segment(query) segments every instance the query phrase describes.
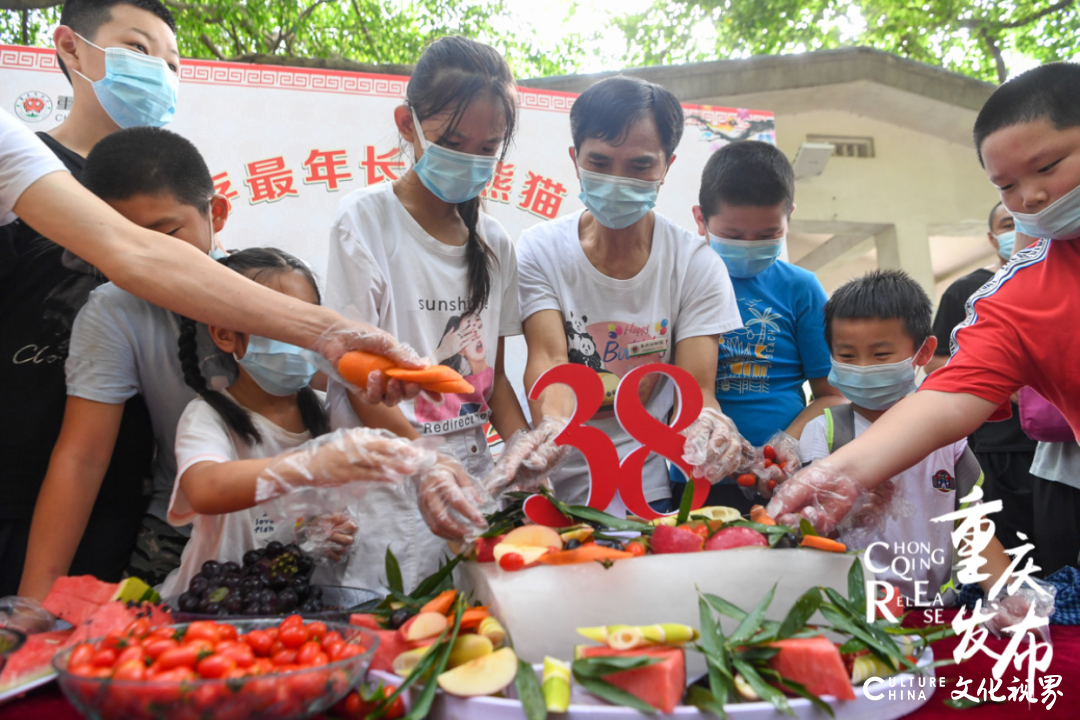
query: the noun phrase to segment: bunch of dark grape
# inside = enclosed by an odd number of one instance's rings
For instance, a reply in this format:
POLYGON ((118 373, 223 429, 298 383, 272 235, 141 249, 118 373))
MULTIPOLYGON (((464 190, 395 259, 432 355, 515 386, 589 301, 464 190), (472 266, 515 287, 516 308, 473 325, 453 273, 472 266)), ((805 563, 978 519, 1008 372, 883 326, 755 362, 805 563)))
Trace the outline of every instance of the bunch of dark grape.
POLYGON ((211 615, 233 615, 270 616, 297 612, 314 613, 322 610, 322 587, 310 584, 310 578, 315 566, 314 560, 294 544, 285 545, 273 540, 264 548, 244 553, 242 566, 234 562, 206 561, 190 582, 187 590, 178 598, 178 609, 183 612, 211 615))

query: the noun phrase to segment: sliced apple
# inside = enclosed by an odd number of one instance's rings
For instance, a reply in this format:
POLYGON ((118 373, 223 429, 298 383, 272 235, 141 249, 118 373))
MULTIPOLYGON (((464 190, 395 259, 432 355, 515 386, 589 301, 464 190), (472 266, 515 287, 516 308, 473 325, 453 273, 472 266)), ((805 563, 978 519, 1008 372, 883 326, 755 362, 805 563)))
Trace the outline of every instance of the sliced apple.
POLYGON ((554 528, 538 525, 525 525, 510 531, 503 539, 501 544, 525 547, 550 547, 559 550, 563 548, 563 542, 561 536, 554 528))
POLYGON ((394 673, 403 677, 407 676, 415 667, 427 654, 430 650, 430 646, 426 647, 409 650, 399 654, 392 662, 392 668, 394 673))
POLYGON ((504 689, 513 682, 518 670, 518 658, 511 648, 503 648, 494 652, 472 660, 460 666, 439 675, 437 681, 440 688, 449 694, 461 697, 474 697, 492 695, 504 689))
POLYGON ((555 548, 548 546, 523 546, 511 545, 504 542, 495 546, 493 552, 493 556, 496 563, 500 561, 503 555, 510 553, 517 553, 521 555, 524 561, 524 567, 528 567, 537 563, 540 557, 547 554, 555 551, 555 548))
POLYGON ((407 642, 423 640, 437 636, 447 628, 448 624, 446 616, 432 612, 426 612, 415 615, 402 625, 398 632, 401 639, 407 642))
POLYGON ((458 667, 478 658, 491 654, 494 650, 494 645, 490 639, 481 635, 467 634, 456 638, 448 658, 448 668, 452 669, 458 667))

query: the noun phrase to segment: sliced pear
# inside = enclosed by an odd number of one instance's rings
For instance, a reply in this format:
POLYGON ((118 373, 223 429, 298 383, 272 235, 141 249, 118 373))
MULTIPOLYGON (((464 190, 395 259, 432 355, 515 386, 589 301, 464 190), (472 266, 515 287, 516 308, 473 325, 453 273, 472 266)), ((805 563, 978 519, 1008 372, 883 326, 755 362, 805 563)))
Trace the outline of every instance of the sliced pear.
POLYGON ((392 662, 392 668, 395 674, 404 677, 408 675, 423 658, 427 655, 430 650, 431 646, 409 650, 399 654, 392 662))
POLYGON ((510 531, 503 539, 501 544, 532 547, 550 547, 558 550, 563 548, 563 542, 561 537, 555 529, 540 525, 525 525, 510 531))
POLYGON ((518 658, 511 648, 502 648, 490 654, 480 657, 439 675, 437 681, 440 688, 449 694, 461 697, 474 697, 492 695, 504 689, 513 682, 518 670, 518 658))
POLYGON ((478 658, 494 653, 494 645, 490 639, 482 635, 466 634, 456 638, 448 659, 448 668, 452 669, 458 667, 478 658))

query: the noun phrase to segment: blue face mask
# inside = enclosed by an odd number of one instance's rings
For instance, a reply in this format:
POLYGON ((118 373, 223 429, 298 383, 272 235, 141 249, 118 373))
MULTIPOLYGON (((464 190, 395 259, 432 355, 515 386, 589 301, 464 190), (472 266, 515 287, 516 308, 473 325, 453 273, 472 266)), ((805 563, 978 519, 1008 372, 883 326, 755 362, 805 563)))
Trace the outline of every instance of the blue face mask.
POLYGON ((1009 260, 1012 254, 1015 243, 1016 231, 1008 231, 997 235, 993 235, 998 245, 998 253, 1001 258, 1005 260, 1009 260))
POLYGON ((608 175, 587 171, 579 167, 582 190, 578 197, 600 224, 611 229, 622 229, 630 226, 642 218, 655 206, 659 187, 662 181, 648 181, 608 175))
POLYGON ((413 112, 414 124, 423 154, 413 167, 424 186, 441 200, 448 203, 456 204, 468 201, 480 195, 494 174, 498 160, 497 156, 482 156, 459 152, 434 144, 427 140, 414 110, 413 112))
POLYGON ((264 391, 272 395, 283 397, 293 394, 309 384, 317 369, 307 360, 307 350, 279 341, 253 335, 249 337, 245 355, 237 360, 240 365, 264 391))
POLYGON ((105 77, 94 82, 81 73, 74 71, 92 84, 100 104, 113 121, 123 129, 140 126, 161 127, 173 120, 177 105, 179 82, 177 75, 170 70, 164 60, 122 48, 101 48, 78 34, 84 41, 105 53, 105 77))
POLYGON ((1012 213, 1016 231, 1028 236, 1041 239, 1068 240, 1080 238, 1080 184, 1037 214, 1012 213))
POLYGON ((708 233, 710 245, 724 261, 730 276, 737 278, 751 278, 762 272, 774 263, 779 256, 786 236, 774 239, 749 241, 727 239, 708 233))
MULTIPOLYGON (((829 383, 838 390, 855 405, 873 411, 887 409, 898 402, 916 389, 914 357, 894 363, 859 366, 832 361, 832 368, 828 376, 829 383)), ((921 346, 915 357, 922 350, 921 346)))

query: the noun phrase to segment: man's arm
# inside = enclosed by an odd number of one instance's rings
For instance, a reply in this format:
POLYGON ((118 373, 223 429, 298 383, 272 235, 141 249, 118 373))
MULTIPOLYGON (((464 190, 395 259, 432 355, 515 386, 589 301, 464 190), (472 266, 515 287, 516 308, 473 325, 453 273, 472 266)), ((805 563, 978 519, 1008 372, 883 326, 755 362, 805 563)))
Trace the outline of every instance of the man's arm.
MULTIPOLYGON (((528 349, 524 380, 525 389, 529 393, 538 379, 549 369, 569 362, 563 314, 556 310, 540 310, 523 321, 523 329, 528 349)), ((576 403, 573 392, 569 387, 560 384, 550 386, 541 394, 539 399, 529 403, 534 425, 538 425, 544 417, 570 418, 573 413, 576 403)))
MULTIPOLYGON (((347 349, 363 349, 390 357, 408 368, 423 366, 411 351, 406 352, 390 336, 363 322, 347 320, 328 308, 308 304, 258 284, 216 262, 183 241, 135 226, 85 189, 70 174, 57 172, 44 176, 24 191, 15 205, 15 213, 38 232, 61 245, 101 270, 114 284, 154 304, 205 323, 273 338, 318 351, 334 364, 347 349)), ((393 380, 390 394, 400 395, 403 387, 393 380)), ((375 397, 381 388, 373 388, 367 398, 375 397)), ((420 389, 411 387, 413 397, 420 389)))
POLYGON ((841 392, 829 384, 826 377, 808 379, 814 399, 810 404, 802 410, 785 430, 787 434, 799 440, 806 425, 815 418, 823 414, 825 409, 837 405, 847 402, 841 392))
POLYGON ((19 595, 43 600, 57 578, 67 574, 84 532, 112 456, 123 414, 124 404, 106 404, 75 397, 68 397, 63 422, 36 505, 30 531, 27 554, 19 595))
POLYGON ((701 390, 704 407, 720 411, 720 406, 715 396, 715 389, 718 359, 719 335, 690 337, 676 343, 673 364, 691 373, 701 390))
POLYGON ((521 430, 528 430, 528 424, 515 392, 505 372, 504 365, 504 338, 500 337, 498 341, 493 387, 488 403, 491 410, 491 423, 495 429, 504 440, 508 440, 521 430))

